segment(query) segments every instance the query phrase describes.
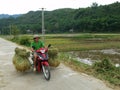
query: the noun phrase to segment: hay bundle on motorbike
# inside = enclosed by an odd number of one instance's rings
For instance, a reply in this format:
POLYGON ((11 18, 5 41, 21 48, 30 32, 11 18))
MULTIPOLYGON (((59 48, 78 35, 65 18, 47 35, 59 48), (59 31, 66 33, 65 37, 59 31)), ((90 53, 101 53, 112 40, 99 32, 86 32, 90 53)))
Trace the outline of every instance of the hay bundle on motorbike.
POLYGON ((15 54, 13 58, 13 63, 17 71, 19 71, 23 72, 30 69, 31 65, 29 59, 28 58, 30 54, 30 52, 28 52, 24 49, 21 49, 17 47, 16 49, 15 47, 15 54))
POLYGON ((58 49, 53 47, 51 48, 50 48, 48 52, 49 58, 49 60, 48 61, 50 66, 55 67, 59 66, 60 62, 58 59, 58 49))

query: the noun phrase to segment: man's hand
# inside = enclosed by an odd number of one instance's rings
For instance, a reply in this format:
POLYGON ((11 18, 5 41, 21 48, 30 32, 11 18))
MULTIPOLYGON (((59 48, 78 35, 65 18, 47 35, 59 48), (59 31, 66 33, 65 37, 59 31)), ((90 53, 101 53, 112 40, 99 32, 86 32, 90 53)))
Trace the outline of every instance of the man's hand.
POLYGON ((32 52, 36 52, 35 51, 32 47, 31 50, 32 52))

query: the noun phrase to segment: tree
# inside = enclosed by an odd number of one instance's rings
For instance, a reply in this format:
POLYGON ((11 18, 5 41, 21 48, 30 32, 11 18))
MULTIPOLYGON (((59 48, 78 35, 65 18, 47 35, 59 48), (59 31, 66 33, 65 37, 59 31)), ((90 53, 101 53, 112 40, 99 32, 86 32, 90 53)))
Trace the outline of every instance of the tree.
POLYGON ((15 39, 19 34, 19 30, 16 25, 11 25, 11 33, 14 37, 15 39))
POLYGON ((91 7, 94 8, 98 7, 98 3, 94 2, 95 3, 92 3, 91 7))

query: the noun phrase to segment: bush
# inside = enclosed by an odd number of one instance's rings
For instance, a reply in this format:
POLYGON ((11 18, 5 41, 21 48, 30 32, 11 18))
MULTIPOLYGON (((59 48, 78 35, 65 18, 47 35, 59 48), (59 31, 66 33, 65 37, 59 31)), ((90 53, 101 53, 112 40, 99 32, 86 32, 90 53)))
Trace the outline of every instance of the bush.
POLYGON ((27 46, 30 46, 30 42, 31 44, 29 37, 23 36, 25 37, 21 37, 19 43, 19 44, 27 46))
POLYGON ((100 76, 98 77, 106 80, 115 85, 120 86, 120 67, 115 67, 109 59, 104 59, 100 62, 96 62, 93 67, 95 71, 97 74, 97 76, 100 76))
POLYGON ((10 40, 17 43, 19 43, 19 37, 17 36, 15 37, 14 37, 10 40))
POLYGON ((115 69, 114 68, 114 65, 112 64, 110 60, 106 59, 104 59, 100 62, 96 62, 93 67, 94 67, 94 68, 96 71, 102 73, 100 72, 105 72, 111 70, 115 69))

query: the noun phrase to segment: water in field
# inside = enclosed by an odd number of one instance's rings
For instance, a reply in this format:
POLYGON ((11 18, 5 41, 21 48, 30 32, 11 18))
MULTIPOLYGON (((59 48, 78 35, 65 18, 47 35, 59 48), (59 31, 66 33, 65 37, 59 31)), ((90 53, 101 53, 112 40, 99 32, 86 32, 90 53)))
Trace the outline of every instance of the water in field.
POLYGON ((93 64, 93 61, 89 58, 82 59, 78 57, 76 59, 81 62, 86 64, 91 65, 93 64))
POLYGON ((120 66, 120 49, 106 49, 102 50, 96 50, 82 51, 77 51, 71 52, 69 53, 73 55, 71 56, 75 56, 75 59, 81 62, 89 65, 93 65, 94 62, 97 62, 102 60, 106 58, 111 60, 115 65, 116 67, 120 66))

